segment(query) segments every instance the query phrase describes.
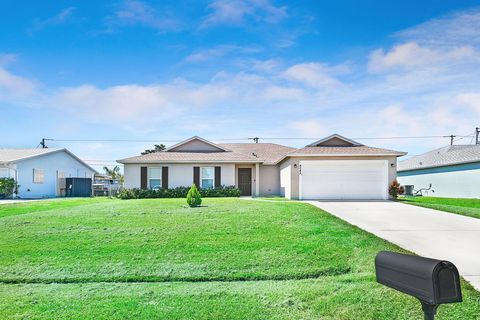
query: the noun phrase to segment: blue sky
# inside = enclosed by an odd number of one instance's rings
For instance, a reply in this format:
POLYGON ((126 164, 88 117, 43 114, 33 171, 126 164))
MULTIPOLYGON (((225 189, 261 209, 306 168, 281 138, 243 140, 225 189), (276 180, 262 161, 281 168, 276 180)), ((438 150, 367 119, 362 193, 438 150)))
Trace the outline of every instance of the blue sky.
MULTIPOLYGON (((322 137, 335 132, 354 138, 369 137, 441 135, 451 134, 470 135, 480 123, 480 10, 477 1, 270 1, 266 0, 168 1, 117 1, 109 2, 35 1, 27 2, 6 0, 0 3, 0 119, 0 147, 35 147, 42 137, 61 139, 127 139, 169 141, 199 135, 209 139, 260 137, 322 137)), ((152 144, 148 142, 55 142, 49 144, 53 147, 67 147, 84 159, 102 159, 91 164, 114 163, 105 161, 134 155, 152 144)), ((381 140, 360 140, 367 144, 402 150, 415 154, 448 144, 448 139, 429 139, 381 140)), ((266 140, 296 146, 306 145, 308 140, 266 140)), ((456 143, 469 143, 472 138, 466 137, 456 143)))

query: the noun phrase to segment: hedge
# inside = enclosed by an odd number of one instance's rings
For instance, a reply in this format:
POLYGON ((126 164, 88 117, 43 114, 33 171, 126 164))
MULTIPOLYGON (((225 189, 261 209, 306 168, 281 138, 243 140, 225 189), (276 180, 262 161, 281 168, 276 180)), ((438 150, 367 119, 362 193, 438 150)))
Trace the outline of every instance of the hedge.
POLYGON ((12 196, 15 191, 16 185, 16 181, 12 178, 0 178, 0 199, 9 198, 12 196))
MULTIPOLYGON (((154 190, 133 188, 135 189, 124 189, 119 192, 117 197, 121 199, 133 199, 156 198, 185 198, 190 188, 191 187, 179 187, 175 188, 162 189, 154 190)), ((202 197, 239 197, 241 194, 240 190, 234 186, 223 186, 219 187, 206 189, 199 189, 200 193, 202 197)))

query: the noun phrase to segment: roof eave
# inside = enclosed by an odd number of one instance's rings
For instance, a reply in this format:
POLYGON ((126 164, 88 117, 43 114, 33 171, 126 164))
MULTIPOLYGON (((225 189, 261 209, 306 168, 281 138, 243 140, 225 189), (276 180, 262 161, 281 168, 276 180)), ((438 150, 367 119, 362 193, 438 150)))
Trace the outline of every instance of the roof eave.
POLYGON ((327 154, 323 153, 309 154, 288 154, 283 157, 274 163, 274 164, 278 164, 284 160, 289 157, 340 157, 338 156, 347 157, 368 156, 393 156, 398 157, 403 156, 407 154, 406 152, 399 152, 397 153, 391 154, 387 153, 369 154, 333 154, 331 153, 327 154))
POLYGON ((196 163, 200 164, 205 163, 234 163, 232 164, 239 163, 258 163, 260 164, 264 162, 264 160, 194 160, 196 161, 188 160, 152 160, 140 161, 134 160, 136 161, 131 161, 117 160, 118 163, 123 164, 148 164, 163 163, 167 164, 174 163, 191 163, 196 164, 196 163))

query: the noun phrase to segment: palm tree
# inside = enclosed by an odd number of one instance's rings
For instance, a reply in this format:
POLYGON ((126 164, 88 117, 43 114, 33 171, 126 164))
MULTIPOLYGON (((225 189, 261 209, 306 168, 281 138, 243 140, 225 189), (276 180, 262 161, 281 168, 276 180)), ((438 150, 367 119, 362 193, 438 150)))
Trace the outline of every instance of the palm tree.
POLYGON ((143 152, 140 153, 143 155, 144 155, 161 151, 165 150, 166 146, 163 144, 155 144, 154 147, 154 149, 147 149, 143 152))
POLYGON ((103 168, 106 174, 110 176, 113 179, 118 179, 123 183, 124 176, 120 173, 120 167, 118 166, 116 166, 111 169, 105 166, 103 168))

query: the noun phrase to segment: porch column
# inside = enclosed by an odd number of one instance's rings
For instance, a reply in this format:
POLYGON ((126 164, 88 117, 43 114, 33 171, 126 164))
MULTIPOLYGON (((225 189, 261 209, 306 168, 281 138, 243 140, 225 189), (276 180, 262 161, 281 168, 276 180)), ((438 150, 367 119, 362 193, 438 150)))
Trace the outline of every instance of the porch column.
POLYGON ((255 170, 255 196, 259 197, 259 180, 260 176, 259 169, 259 163, 256 163, 255 170))

